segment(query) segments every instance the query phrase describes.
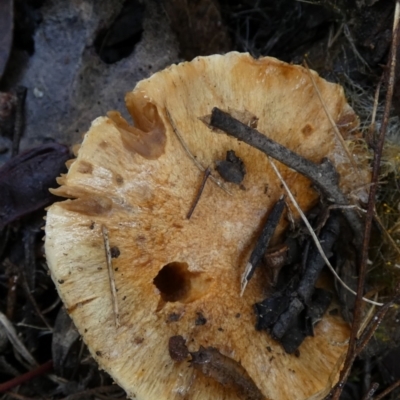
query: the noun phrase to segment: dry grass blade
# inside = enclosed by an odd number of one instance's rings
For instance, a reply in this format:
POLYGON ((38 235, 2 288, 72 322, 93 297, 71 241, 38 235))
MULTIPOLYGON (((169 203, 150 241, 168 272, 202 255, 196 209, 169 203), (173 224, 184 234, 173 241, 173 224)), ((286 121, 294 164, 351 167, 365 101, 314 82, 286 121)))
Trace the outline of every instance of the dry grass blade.
MULTIPOLYGON (((207 168, 203 166, 196 158, 191 152, 184 140, 182 136, 176 126, 168 110, 166 110, 167 115, 173 131, 178 139, 183 148, 189 157, 200 171, 205 172, 207 168)), ((221 181, 216 178, 210 173, 209 178, 220 188, 230 195, 232 195, 232 194, 225 186, 221 181)))
MULTIPOLYGON (((286 183, 275 164, 270 158, 268 158, 271 165, 274 171, 278 178, 281 182, 285 189, 292 203, 296 209, 299 213, 311 236, 321 256, 330 270, 343 287, 356 296, 356 293, 341 279, 331 264, 326 256, 318 239, 307 218, 301 209, 286 183)), ((383 306, 383 304, 374 301, 363 297, 362 299, 366 302, 376 306, 383 306)))
POLYGON ((117 292, 115 284, 114 273, 112 262, 111 249, 110 249, 108 229, 103 224, 101 228, 102 232, 104 244, 107 266, 108 273, 111 293, 112 297, 113 312, 115 325, 117 328, 120 326, 119 315, 119 310, 117 296, 117 292))
POLYGON ((311 81, 317 95, 320 101, 326 115, 334 131, 337 138, 340 142, 351 164, 358 175, 359 175, 359 171, 357 165, 346 144, 336 124, 328 110, 324 100, 319 89, 311 72, 305 60, 304 63, 311 81))
POLYGON ((0 322, 4 327, 8 338, 12 345, 15 352, 20 355, 23 359, 28 365, 30 367, 34 367, 39 366, 37 362, 33 357, 20 339, 12 324, 4 314, 0 312, 0 322))
POLYGON ((345 36, 349 43, 355 55, 368 70, 371 71, 371 69, 367 62, 366 62, 357 49, 353 39, 351 35, 350 30, 347 24, 345 24, 344 27, 344 32, 345 36))

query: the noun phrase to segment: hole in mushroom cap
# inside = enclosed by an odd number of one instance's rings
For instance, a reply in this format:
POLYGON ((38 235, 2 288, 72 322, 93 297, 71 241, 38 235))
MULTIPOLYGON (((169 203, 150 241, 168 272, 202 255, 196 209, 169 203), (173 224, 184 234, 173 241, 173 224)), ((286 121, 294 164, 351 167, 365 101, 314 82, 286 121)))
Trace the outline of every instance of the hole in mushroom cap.
POLYGON ((187 263, 177 262, 173 262, 163 266, 153 281, 154 284, 160 292, 162 304, 159 304, 159 309, 163 306, 165 302, 180 302, 187 303, 196 300, 205 294, 211 280, 211 279, 204 276, 203 273, 198 273, 189 271, 187 263))

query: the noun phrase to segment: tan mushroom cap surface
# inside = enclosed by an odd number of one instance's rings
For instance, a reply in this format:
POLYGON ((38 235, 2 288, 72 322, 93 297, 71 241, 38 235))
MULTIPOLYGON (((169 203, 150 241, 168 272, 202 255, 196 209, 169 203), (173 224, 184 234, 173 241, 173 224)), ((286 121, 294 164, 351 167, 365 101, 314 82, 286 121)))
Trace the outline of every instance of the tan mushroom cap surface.
MULTIPOLYGON (((49 268, 63 302, 95 359, 127 392, 128 396, 142 400, 203 399, 241 399, 240 395, 192 367, 188 361, 174 362, 169 355, 168 343, 170 336, 183 335, 190 352, 209 345, 240 363, 267 399, 322 399, 336 379, 346 350, 349 331, 341 317, 327 313, 315 329, 315 336, 307 338, 301 346, 299 356, 289 355, 264 331, 256 331, 253 305, 266 297, 270 291, 265 271, 258 269, 241 299, 240 294, 240 279, 257 235, 271 208, 283 191, 264 154, 222 133, 213 132, 199 118, 209 114, 214 106, 227 110, 248 111, 259 118, 257 130, 316 163, 327 155, 341 171, 349 170, 349 177, 342 176, 342 188, 349 193, 359 182, 353 182, 348 164, 306 70, 271 58, 254 59, 247 54, 231 53, 224 56, 199 57, 191 62, 172 66, 139 83, 126 97, 127 106, 136 123, 134 129, 116 115, 96 119, 85 136, 76 158, 70 165, 68 174, 60 179, 61 187, 55 192, 70 199, 52 205, 47 214, 45 247, 49 268), (241 187, 225 182, 228 193, 209 180, 190 221, 185 217, 199 189, 203 174, 184 150, 171 125, 171 120, 198 162, 206 168, 225 158, 226 152, 233 149, 244 162, 247 171, 241 187), (116 293, 113 303, 104 241, 103 231, 108 231, 116 293), (114 302, 118 305, 120 327, 115 325, 114 302)), ((312 74, 330 113, 338 125, 349 131, 357 124, 357 119, 344 97, 342 88, 312 74)), ((276 163, 303 210, 308 210, 318 198, 309 181, 295 172, 276 163)))

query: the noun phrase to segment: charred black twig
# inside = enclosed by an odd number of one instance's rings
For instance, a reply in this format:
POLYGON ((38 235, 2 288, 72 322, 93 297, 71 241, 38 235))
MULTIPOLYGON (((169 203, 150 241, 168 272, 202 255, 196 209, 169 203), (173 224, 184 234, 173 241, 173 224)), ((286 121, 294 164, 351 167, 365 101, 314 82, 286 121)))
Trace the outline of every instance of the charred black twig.
POLYGON ((208 167, 205 171, 203 175, 203 178, 200 186, 197 192, 196 196, 190 209, 187 214, 186 218, 189 219, 190 219, 200 199, 201 195, 203 191, 208 178, 210 176, 211 172, 210 168, 208 167))
MULTIPOLYGON (((344 287, 350 292, 356 295, 356 293, 342 280, 333 267, 326 256, 322 247, 316 235, 307 218, 304 214, 296 200, 282 176, 272 160, 269 159, 271 165, 274 171, 281 182, 286 191, 289 198, 296 209, 300 215, 310 234, 315 244, 326 264, 329 268, 335 277, 341 284, 344 287)), ((384 304, 367 299, 363 297, 363 300, 370 303, 376 305, 381 306, 384 304)), ((340 208, 343 209, 343 207, 340 208)))
POLYGON ((257 240, 255 247, 251 254, 250 258, 247 264, 241 280, 241 297, 247 285, 247 284, 253 275, 262 258, 265 253, 269 243, 282 215, 285 205, 283 195, 276 203, 267 219, 260 236, 257 240))
MULTIPOLYGON (((330 160, 326 158, 318 165, 308 160, 278 143, 270 139, 258 131, 240 122, 218 108, 214 107, 211 114, 210 125, 221 130, 230 135, 254 147, 310 179, 321 192, 328 201, 343 205, 350 204, 338 185, 339 177, 337 172, 330 160)), ((356 213, 351 209, 343 209, 343 212, 348 220, 354 232, 358 233, 361 229, 361 223, 356 213)))
POLYGON ((21 138, 23 132, 24 116, 24 108, 27 90, 27 87, 19 86, 16 91, 17 97, 17 105, 15 118, 14 129, 12 148, 12 156, 18 155, 19 150, 19 146, 21 138))
MULTIPOLYGON (((297 291, 300 298, 307 303, 312 294, 314 286, 319 276, 322 269, 325 265, 325 261, 322 257, 315 245, 310 250, 307 262, 307 268, 299 284, 297 291)), ((332 247, 336 242, 339 235, 340 229, 339 219, 333 214, 327 221, 325 226, 322 228, 320 238, 321 247, 328 258, 332 255, 332 247)))
MULTIPOLYGON (((299 276, 293 275, 289 283, 279 290, 272 296, 255 305, 255 310, 257 317, 256 329, 269 331, 274 339, 279 341, 287 353, 294 353, 306 337, 313 335, 313 327, 321 318, 331 302, 332 294, 322 289, 316 289, 315 284, 325 263, 325 259, 320 252, 315 243, 306 254, 306 268, 302 269, 299 276)), ((332 213, 322 230, 320 236, 322 250, 327 258, 331 255, 340 231, 340 222, 337 214, 332 213)))
POLYGON ((348 204, 347 199, 338 187, 338 174, 330 160, 324 159, 320 165, 315 164, 280 144, 270 139, 255 129, 249 127, 216 107, 214 107, 211 116, 210 125, 221 130, 230 135, 254 147, 298 172, 309 178, 322 192, 328 200, 340 204, 348 204))
MULTIPOLYGON (((299 314, 304 310, 306 306, 311 305, 311 298, 315 290, 315 285, 322 269, 325 265, 325 261, 316 247, 314 245, 309 253, 307 261, 307 267, 295 291, 296 296, 290 300, 290 303, 286 311, 280 315, 271 330, 272 336, 278 339, 282 339, 299 314)), ((332 217, 328 219, 327 223, 322 230, 320 237, 322 246, 325 254, 330 257, 332 248, 336 241, 340 230, 340 225, 337 217, 332 217)))

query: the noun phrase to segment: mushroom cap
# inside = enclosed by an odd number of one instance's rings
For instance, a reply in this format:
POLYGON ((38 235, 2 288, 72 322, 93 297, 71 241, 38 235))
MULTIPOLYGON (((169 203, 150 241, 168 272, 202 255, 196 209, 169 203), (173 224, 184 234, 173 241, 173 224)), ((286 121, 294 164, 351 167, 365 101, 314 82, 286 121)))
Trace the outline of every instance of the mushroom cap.
MULTIPOLYGON (((243 399, 232 387, 202 374, 187 361, 176 362, 169 356, 168 345, 171 336, 182 335, 190 352, 210 346, 240 364, 267 399, 322 399, 336 381, 346 352, 349 329, 340 316, 327 313, 315 328, 315 336, 305 338, 298 356, 290 355, 264 331, 256 331, 253 305, 266 297, 271 291, 265 271, 257 269, 242 298, 240 292, 241 275, 266 216, 283 191, 264 154, 224 134, 214 132, 201 120, 213 107, 253 114, 258 118, 258 131, 318 164, 324 157, 329 157, 341 173, 341 187, 347 194, 355 189, 361 180, 353 176, 348 160, 335 135, 306 70, 268 57, 255 60, 250 55, 233 52, 222 56, 199 57, 190 62, 174 65, 138 83, 135 89, 126 95, 127 108, 136 123, 133 128, 117 113, 95 119, 85 136, 76 158, 69 165, 69 174, 58 179, 61 186, 53 192, 70 199, 52 205, 47 213, 45 250, 52 277, 67 309, 94 358, 132 398, 143 400, 158 399, 243 399), (209 179, 191 219, 185 218, 204 175, 185 151, 174 130, 172 123, 202 167, 212 166, 232 149, 243 160, 247 172, 241 186, 224 182, 229 194, 209 179), (108 235, 112 264, 107 263, 105 231, 108 235), (112 294, 110 281, 115 283, 116 293, 112 294), (118 304, 118 322, 114 305, 118 304)), ((347 103, 341 87, 326 81, 311 71, 328 110, 344 136, 357 125, 357 118, 347 103)), ((304 211, 309 210, 319 199, 309 180, 277 162, 281 173, 304 211)), ((287 223, 283 218, 275 237, 276 242, 287 223)))

